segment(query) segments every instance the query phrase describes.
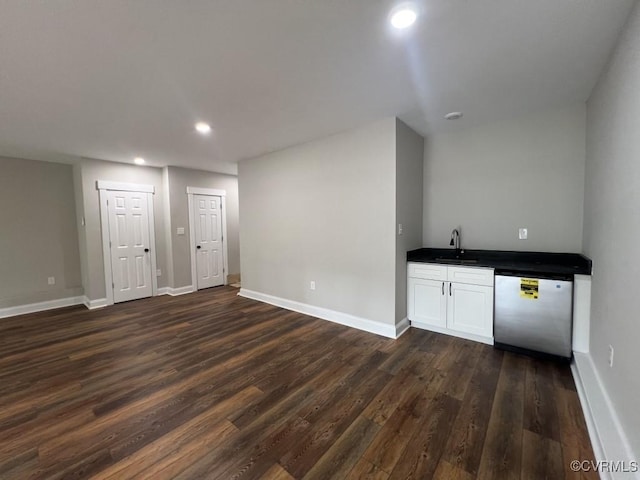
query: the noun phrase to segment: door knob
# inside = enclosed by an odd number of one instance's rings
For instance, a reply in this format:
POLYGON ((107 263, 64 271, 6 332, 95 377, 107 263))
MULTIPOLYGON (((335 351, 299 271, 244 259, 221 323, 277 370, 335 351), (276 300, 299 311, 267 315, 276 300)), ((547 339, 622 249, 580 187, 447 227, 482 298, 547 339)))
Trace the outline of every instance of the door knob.
POLYGON ((145 248, 144 251, 146 253, 148 253, 150 251, 149 248, 145 248))
POLYGON ((199 245, 195 248, 200 249, 201 249, 201 246, 199 245))

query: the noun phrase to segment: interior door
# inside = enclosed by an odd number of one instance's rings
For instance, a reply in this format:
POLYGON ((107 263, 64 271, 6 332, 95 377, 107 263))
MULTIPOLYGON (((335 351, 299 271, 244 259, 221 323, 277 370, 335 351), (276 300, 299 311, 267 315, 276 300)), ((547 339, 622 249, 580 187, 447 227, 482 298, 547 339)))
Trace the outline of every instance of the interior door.
POLYGON ((150 246, 150 228, 148 206, 146 193, 119 191, 108 191, 108 209, 110 245, 114 303, 138 299, 153 296, 150 246))
POLYGON ((194 226, 196 250, 197 289, 208 288, 224 284, 222 237, 222 214, 221 197, 206 195, 194 195, 194 226))

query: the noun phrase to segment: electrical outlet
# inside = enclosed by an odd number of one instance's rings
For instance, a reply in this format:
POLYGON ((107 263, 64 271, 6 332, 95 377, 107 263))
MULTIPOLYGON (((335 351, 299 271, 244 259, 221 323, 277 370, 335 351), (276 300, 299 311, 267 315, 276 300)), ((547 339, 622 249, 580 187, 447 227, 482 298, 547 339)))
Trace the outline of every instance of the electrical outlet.
POLYGON ((614 349, 612 345, 609 345, 609 366, 612 367, 613 367, 614 357, 614 349))
POLYGON ((310 290, 315 290, 316 288, 316 282, 314 281, 310 281, 310 290))
POLYGON ((528 237, 528 229, 526 228, 520 228, 519 231, 519 239, 522 240, 526 240, 528 237))
POLYGON ((161 269, 157 269, 156 272, 156 276, 159 277, 163 274, 162 273, 161 269))
POLYGON ((48 277, 48 285, 55 285, 55 277, 48 277))

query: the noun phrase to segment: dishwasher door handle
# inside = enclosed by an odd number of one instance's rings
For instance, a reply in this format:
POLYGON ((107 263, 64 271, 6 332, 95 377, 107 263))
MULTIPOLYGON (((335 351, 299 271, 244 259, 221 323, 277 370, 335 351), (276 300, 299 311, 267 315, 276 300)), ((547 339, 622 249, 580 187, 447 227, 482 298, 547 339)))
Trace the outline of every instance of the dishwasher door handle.
POLYGON ((449 295, 452 296, 452 287, 450 282, 449 285, 449 295))

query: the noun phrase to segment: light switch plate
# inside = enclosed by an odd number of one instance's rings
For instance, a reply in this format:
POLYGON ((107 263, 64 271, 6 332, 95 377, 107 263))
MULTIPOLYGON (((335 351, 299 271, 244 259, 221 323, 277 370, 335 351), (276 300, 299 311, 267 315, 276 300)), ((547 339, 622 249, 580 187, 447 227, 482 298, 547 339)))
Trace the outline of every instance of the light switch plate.
POLYGON ((526 228, 520 228, 519 231, 519 238, 520 240, 524 240, 528 238, 528 229, 526 228))
POLYGON ((55 277, 48 277, 48 285, 55 285, 55 277))
POLYGON ((185 234, 185 230, 184 227, 178 227, 177 230, 177 235, 183 235, 185 234))

